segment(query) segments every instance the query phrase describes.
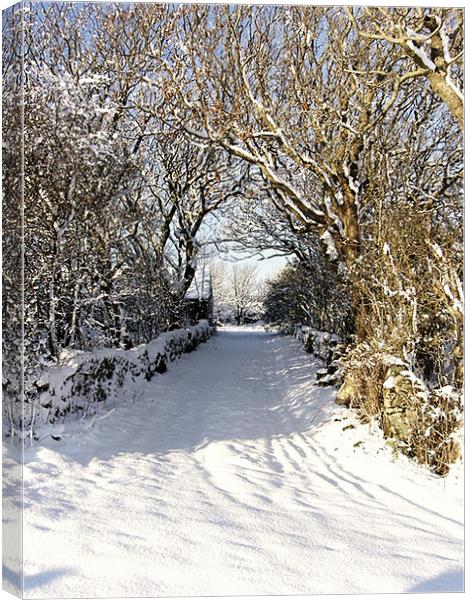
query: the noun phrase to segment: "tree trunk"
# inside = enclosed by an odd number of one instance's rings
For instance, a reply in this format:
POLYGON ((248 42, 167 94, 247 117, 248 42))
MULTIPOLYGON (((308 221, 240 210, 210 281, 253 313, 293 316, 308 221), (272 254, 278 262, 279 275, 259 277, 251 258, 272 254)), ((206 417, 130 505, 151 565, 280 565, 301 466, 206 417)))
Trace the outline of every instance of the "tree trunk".
POLYGON ((455 88, 449 84, 447 76, 443 73, 439 71, 430 71, 427 76, 433 90, 447 106, 451 113, 463 128, 464 114, 463 100, 455 88))

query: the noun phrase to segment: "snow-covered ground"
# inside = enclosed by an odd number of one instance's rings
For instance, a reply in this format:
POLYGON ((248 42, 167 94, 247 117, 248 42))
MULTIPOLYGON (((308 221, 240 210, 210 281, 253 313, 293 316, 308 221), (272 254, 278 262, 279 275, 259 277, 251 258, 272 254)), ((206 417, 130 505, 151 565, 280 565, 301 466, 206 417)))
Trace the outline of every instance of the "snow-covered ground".
MULTIPOLYGON (((128 392, 135 402, 122 403, 106 418, 95 422, 92 429, 67 435, 60 441, 49 440, 26 452, 24 537, 25 597, 77 597, 450 591, 463 590, 463 488, 458 469, 446 479, 437 478, 399 456, 394 462, 379 433, 358 422, 352 412, 333 404, 334 390, 315 387, 313 365, 320 366, 292 339, 248 327, 225 329, 191 355, 183 356, 168 372, 128 392)), ((6 563, 6 576, 14 577, 15 565, 6 563)))

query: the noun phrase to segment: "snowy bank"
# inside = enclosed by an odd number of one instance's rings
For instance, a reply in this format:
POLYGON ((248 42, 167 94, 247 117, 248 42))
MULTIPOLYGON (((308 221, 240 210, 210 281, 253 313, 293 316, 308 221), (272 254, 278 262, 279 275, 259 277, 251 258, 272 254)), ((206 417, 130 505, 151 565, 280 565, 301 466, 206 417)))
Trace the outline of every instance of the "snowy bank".
POLYGON ((62 351, 56 366, 48 368, 37 381, 38 396, 25 406, 25 423, 22 432, 20 425, 10 416, 10 437, 37 439, 37 432, 46 425, 55 423, 73 413, 83 419, 94 416, 98 406, 111 400, 116 402, 120 389, 142 377, 149 382, 155 374, 165 372, 170 364, 183 354, 190 352, 212 335, 213 329, 207 321, 200 321, 197 325, 164 333, 148 343, 140 345, 129 350, 105 348, 86 352, 67 349, 62 351))
POLYGON ((399 357, 390 354, 381 346, 373 347, 365 342, 356 346, 350 345, 337 335, 297 323, 290 332, 301 342, 307 352, 324 361, 325 367, 316 370, 316 384, 320 386, 336 385, 339 389, 335 398, 338 404, 354 408, 364 420, 377 419, 385 436, 404 454, 426 465, 436 474, 447 475, 451 464, 457 461, 461 455, 463 444, 463 398, 461 391, 450 385, 439 386, 428 382, 416 375, 411 364, 399 357))

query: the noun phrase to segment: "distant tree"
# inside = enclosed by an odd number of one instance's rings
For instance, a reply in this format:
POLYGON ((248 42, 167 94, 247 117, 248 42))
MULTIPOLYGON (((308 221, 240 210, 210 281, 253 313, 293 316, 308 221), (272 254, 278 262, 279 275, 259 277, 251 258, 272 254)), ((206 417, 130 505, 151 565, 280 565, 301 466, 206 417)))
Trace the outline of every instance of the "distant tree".
POLYGON ((233 263, 230 269, 223 268, 220 264, 213 269, 213 280, 215 301, 217 305, 230 310, 237 324, 240 325, 247 316, 249 312, 259 313, 261 306, 260 298, 261 290, 261 286, 256 275, 256 266, 233 263))

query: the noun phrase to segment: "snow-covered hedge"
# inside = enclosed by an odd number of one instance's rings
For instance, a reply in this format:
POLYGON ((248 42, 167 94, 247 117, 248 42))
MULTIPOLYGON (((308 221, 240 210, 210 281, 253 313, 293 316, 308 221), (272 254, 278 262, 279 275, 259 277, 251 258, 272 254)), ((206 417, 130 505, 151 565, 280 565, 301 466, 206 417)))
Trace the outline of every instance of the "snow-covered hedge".
POLYGON ((342 341, 340 337, 335 334, 327 332, 319 331, 309 326, 297 324, 294 330, 294 334, 297 339, 302 342, 307 352, 312 353, 317 357, 328 362, 331 358, 332 354, 337 346, 342 341))
POLYGON ((337 335, 329 332, 319 331, 309 326, 296 324, 292 333, 302 344, 306 351, 323 360, 325 364, 325 368, 316 370, 317 384, 324 386, 335 385, 341 383, 342 377, 342 370, 339 361, 346 347, 344 340, 337 335))
POLYGON ((59 356, 58 364, 47 369, 36 383, 38 397, 31 400, 25 408, 24 432, 21 432, 20 420, 11 418, 11 436, 34 438, 36 430, 45 423, 53 423, 71 413, 86 417, 94 414, 99 404, 115 398, 124 384, 133 382, 140 378, 151 379, 155 374, 165 372, 169 364, 183 354, 193 351, 198 344, 207 340, 213 333, 213 328, 205 321, 200 321, 197 325, 184 329, 180 329, 162 334, 147 344, 143 344, 129 350, 113 349, 98 349, 88 352, 72 350, 64 350, 59 356))
POLYGON ((341 337, 336 334, 330 332, 317 330, 313 327, 299 323, 280 322, 274 326, 279 332, 296 338, 302 345, 307 353, 311 353, 316 357, 325 362, 326 368, 317 370, 322 379, 321 383, 325 385, 332 385, 338 382, 336 374, 339 368, 338 358, 341 356, 351 340, 346 341, 341 337), (331 377, 324 377, 324 374, 335 375, 331 377))

